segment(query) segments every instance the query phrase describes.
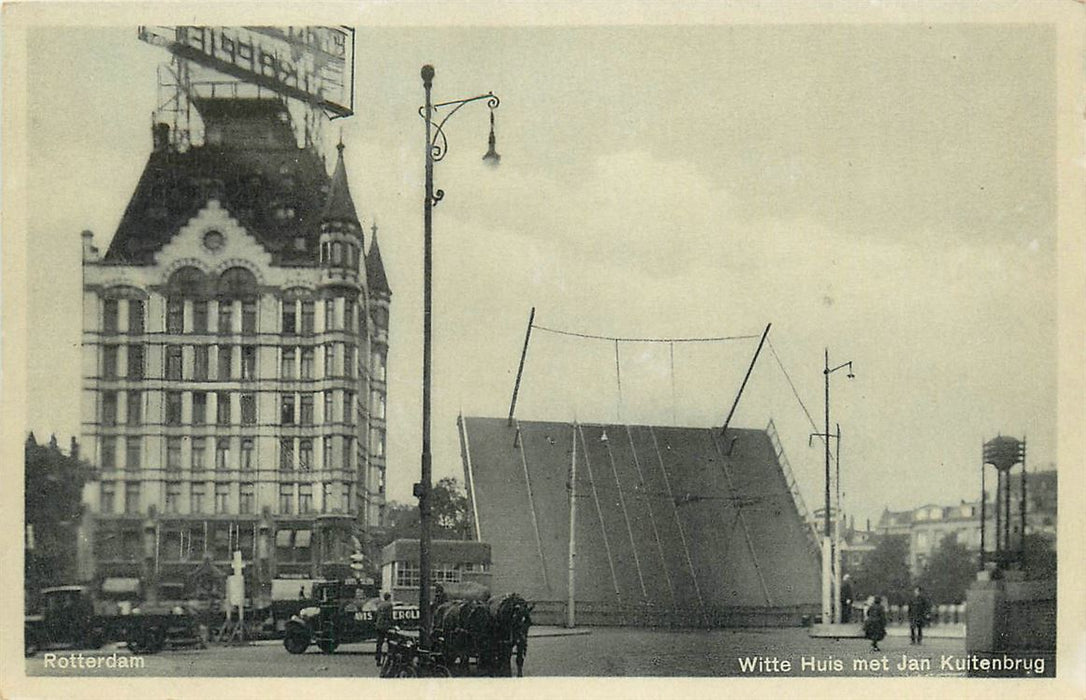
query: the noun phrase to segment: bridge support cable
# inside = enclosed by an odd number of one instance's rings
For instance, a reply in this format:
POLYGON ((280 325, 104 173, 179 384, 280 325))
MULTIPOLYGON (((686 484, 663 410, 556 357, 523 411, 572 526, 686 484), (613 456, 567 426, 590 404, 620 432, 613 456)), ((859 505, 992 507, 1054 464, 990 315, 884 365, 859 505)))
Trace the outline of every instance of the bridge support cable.
POLYGON ((532 330, 535 313, 535 307, 532 307, 527 327, 521 356, 514 386, 508 418, 508 425, 512 426, 521 381, 532 330))
POLYGON ((617 581, 617 577, 612 554, 604 523, 602 510, 599 500, 598 493, 594 479, 586 440, 585 440, 582 427, 578 424, 577 428, 581 438, 581 441, 585 448, 584 453, 584 460, 586 469, 588 473, 591 489, 599 520, 602 537, 612 578, 613 585, 616 595, 621 603, 622 596, 617 581))
POLYGON ((757 575, 768 605, 772 607, 774 604, 770 593, 765 581, 752 540, 749 527, 743 514, 743 504, 739 499, 728 465, 730 458, 723 450, 716 437, 710 429, 709 436, 716 451, 721 457, 722 470, 725 476, 730 494, 735 498, 734 505, 737 511, 738 519, 742 527, 750 555, 754 564, 755 570, 757 575))
POLYGON ((770 330, 771 324, 767 324, 739 389, 729 412, 720 431, 721 437, 724 437, 745 388, 770 330))
POLYGON ((631 426, 625 425, 636 469, 639 477, 641 495, 645 502, 649 514, 654 536, 671 599, 673 608, 677 608, 677 600, 673 583, 664 553, 663 547, 651 501, 651 495, 645 492, 646 482, 633 438, 631 426))
POLYGON ((616 377, 617 393, 617 418, 616 423, 622 423, 622 389, 619 348, 619 341, 615 339, 614 346, 616 377))
POLYGON ((475 481, 468 434, 464 419, 462 413, 458 418, 458 425, 460 433, 463 457, 466 467, 467 491, 471 501, 472 511, 473 527, 476 541, 482 541, 481 530, 481 526, 478 514, 478 504, 475 487, 475 481))
POLYGON ((770 439, 773 450, 796 508, 799 516, 805 524, 811 549, 817 556, 821 557, 821 534, 811 518, 793 471, 777 432, 774 422, 771 418, 766 428, 766 432, 770 439))
POLYGON ((623 515, 631 546, 635 565, 637 572, 643 600, 647 600, 648 597, 642 570, 640 564, 640 558, 638 554, 636 541, 634 537, 623 492, 622 484, 618 475, 614 457, 608 440, 605 444, 611 466, 612 472, 617 488, 619 502, 623 515))
MULTIPOLYGON (((521 440, 520 451, 521 459, 524 472, 530 512, 536 539, 537 547, 545 586, 550 593, 551 589, 548 577, 545 557, 544 555, 536 510, 535 502, 532 491, 526 457, 526 445, 524 440, 521 440)), ((517 421, 516 426, 518 433, 520 430, 519 421, 517 421)))
POLYGON ((655 434, 655 430, 649 425, 650 433, 660 469, 663 476, 669 499, 672 505, 673 514, 679 532, 684 554, 695 590, 698 600, 699 608, 706 626, 710 626, 708 615, 696 573, 693 566, 689 549, 670 483, 655 434))

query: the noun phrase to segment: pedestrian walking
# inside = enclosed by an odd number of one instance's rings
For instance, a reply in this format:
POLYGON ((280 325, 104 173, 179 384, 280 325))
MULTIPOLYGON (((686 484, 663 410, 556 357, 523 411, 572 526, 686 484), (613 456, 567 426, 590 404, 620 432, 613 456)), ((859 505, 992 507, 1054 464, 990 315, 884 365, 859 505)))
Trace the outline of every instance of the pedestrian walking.
POLYGON ((865 637, 871 641, 873 651, 879 651, 878 643, 886 637, 886 612, 883 606, 881 597, 875 596, 872 605, 868 608, 864 625, 865 637))
POLYGON ((842 579, 840 593, 841 623, 850 623, 853 603, 853 598, 852 587, 849 574, 845 574, 842 579))
POLYGON ((387 592, 383 594, 383 600, 377 604, 375 611, 375 620, 376 636, 375 655, 377 667, 382 665, 382 650, 386 642, 388 632, 392 625, 392 618, 393 604, 391 601, 391 594, 387 592))
POLYGON ((931 605, 927 597, 925 596, 921 587, 917 586, 914 590, 914 594, 909 603, 909 610, 908 610, 910 629, 910 644, 922 645, 923 629, 928 623, 930 619, 931 605))

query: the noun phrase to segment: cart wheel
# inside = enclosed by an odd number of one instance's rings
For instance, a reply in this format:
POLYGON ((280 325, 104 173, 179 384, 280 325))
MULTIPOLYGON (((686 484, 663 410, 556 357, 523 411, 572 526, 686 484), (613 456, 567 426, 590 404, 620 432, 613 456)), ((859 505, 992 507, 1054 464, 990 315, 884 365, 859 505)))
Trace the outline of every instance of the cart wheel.
POLYGON ((451 678, 454 676, 448 666, 441 664, 433 664, 426 668, 425 675, 426 677, 439 678, 451 678))
POLYGON ((391 677, 398 678, 414 678, 418 676, 416 669, 412 666, 408 664, 399 664, 393 668, 391 677))
POLYGON ((284 646, 289 653, 294 654, 303 654, 308 648, 310 641, 308 633, 296 630, 288 630, 283 640, 284 646))

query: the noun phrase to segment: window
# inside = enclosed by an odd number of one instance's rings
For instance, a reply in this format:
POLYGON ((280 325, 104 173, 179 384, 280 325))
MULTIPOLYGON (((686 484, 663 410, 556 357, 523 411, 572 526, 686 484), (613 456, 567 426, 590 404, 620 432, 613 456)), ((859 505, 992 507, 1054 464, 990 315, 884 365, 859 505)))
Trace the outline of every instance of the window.
MULTIPOLYGON (((293 510, 293 484, 281 484, 279 490, 279 514, 292 514, 293 510)), ((284 531, 279 531, 277 534, 277 546, 279 542, 279 534, 284 531)), ((290 531, 286 531, 289 535, 290 531)))
POLYGON ((204 510, 204 500, 206 489, 204 483, 192 483, 190 487, 190 509, 192 514, 201 514, 204 510))
POLYGON ((104 299, 103 316, 103 333, 114 334, 118 332, 118 300, 114 299, 104 299))
POLYGON ((183 332, 184 302, 181 298, 174 297, 167 300, 166 333, 178 334, 183 332))
POLYGON ((175 345, 170 345, 166 347, 166 380, 182 380, 182 350, 181 346, 175 345))
POLYGON ((220 334, 228 334, 233 333, 233 300, 220 300, 218 307, 218 330, 220 334))
POLYGON ((354 445, 355 441, 353 437, 344 436, 343 440, 344 446, 343 461, 345 469, 352 469, 354 464, 354 445))
POLYGON ((246 334, 253 334, 257 332, 257 306, 255 300, 244 300, 242 303, 242 332, 246 334))
POLYGON ((253 463, 254 441, 251 439, 243 439, 241 442, 240 457, 242 470, 249 470, 253 468, 253 463))
POLYGON ((175 426, 181 424, 182 402, 182 392, 176 391, 170 391, 166 393, 166 412, 165 421, 167 425, 175 426))
POLYGON ((126 514, 135 514, 139 512, 140 486, 139 482, 127 482, 125 488, 125 499, 124 510, 126 514))
POLYGON ((371 360, 373 376, 376 380, 382 381, 386 381, 386 362, 384 353, 376 350, 371 354, 371 360))
POLYGON ((374 418, 384 420, 386 416, 386 405, 385 396, 381 393, 376 391, 371 393, 372 401, 371 411, 374 418))
POLYGON ((298 499, 298 510, 299 514, 304 514, 311 513, 313 509, 313 503, 312 484, 302 484, 299 486, 298 499))
POLYGON ((105 345, 103 348, 103 376, 108 379, 113 379, 118 377, 118 346, 114 345, 105 345))
POLYGON ((333 483, 327 482, 323 484, 322 497, 322 512, 339 512, 338 504, 333 503, 334 494, 333 493, 333 483))
POLYGON ((343 261, 343 244, 338 241, 332 241, 332 258, 333 264, 340 265, 343 261))
POLYGON ((128 436, 126 443, 126 470, 137 470, 140 468, 141 456, 141 438, 138 436, 128 436))
POLYGON ((343 405, 343 421, 346 423, 351 423, 353 418, 355 393, 350 391, 344 391, 343 398, 344 396, 343 405))
POLYGON ((349 377, 355 376, 355 369, 357 362, 357 349, 355 345, 351 344, 349 345, 345 345, 344 362, 344 374, 349 377))
POLYGON ((194 379, 198 380, 205 381, 209 378, 209 346, 203 345, 198 345, 194 347, 194 366, 193 371, 194 379))
POLYGON ((179 471, 181 468, 181 450, 182 446, 180 437, 172 436, 167 438, 167 455, 166 468, 170 471, 179 471))
POLYGON ((330 331, 335 329, 334 316, 335 304, 334 299, 329 298, 324 300, 324 321, 325 331, 330 331))
POLYGON ((137 390, 129 390, 126 398, 127 424, 130 426, 138 426, 142 424, 142 393, 137 390))
POLYGON ((304 426, 311 426, 314 422, 313 414, 314 402, 314 398, 312 393, 302 393, 300 397, 300 423, 304 426))
POLYGON ((418 564, 403 561, 395 562, 395 587, 420 587, 420 570, 418 564))
POLYGON ((295 373, 296 351, 294 348, 283 348, 282 353, 281 377, 285 379, 292 379, 296 377, 295 373))
POLYGON ((144 376, 144 349, 142 345, 132 344, 127 347, 128 362, 127 371, 128 379, 133 380, 141 380, 144 376))
POLYGON ((253 513, 254 503, 254 483, 243 483, 240 485, 239 514, 249 514, 253 513))
POLYGON ((379 458, 384 456, 384 451, 385 443, 383 434, 381 430, 375 428, 371 429, 370 438, 370 452, 373 457, 379 458))
POLYGON ((343 315, 344 321, 343 328, 349 331, 353 331, 353 318, 355 313, 354 306, 354 300, 349 298, 344 298, 344 311, 343 315))
POLYGON ((229 512, 229 503, 230 487, 229 483, 216 483, 214 496, 215 500, 214 505, 214 512, 217 514, 224 514, 229 512))
POLYGON ((431 569, 432 573, 432 582, 437 583, 459 583, 461 579, 461 572, 457 565, 453 564, 442 563, 432 565, 431 569))
POLYGON ((293 393, 285 393, 281 395, 281 425, 294 425, 294 418, 295 398, 293 393))
POLYGON ((333 452, 333 446, 334 436, 325 436, 323 439, 323 458, 322 462, 323 468, 327 470, 332 468, 333 452))
POLYGON ((142 300, 134 299, 128 301, 128 310, 129 314, 128 323, 128 333, 134 335, 141 334, 144 332, 145 324, 144 303, 142 300))
POLYGON ((242 353, 241 380, 251 380, 256 378, 256 362, 257 350, 255 346, 242 346, 242 353))
POLYGON ((105 391, 102 395, 102 423, 106 426, 112 426, 116 424, 117 418, 117 392, 113 391, 105 391))
POLYGON ((202 437, 193 437, 192 442, 191 466, 192 472, 198 472, 203 471, 206 467, 206 438, 202 437))
POLYGON ((250 393, 245 393, 240 396, 241 424, 251 426, 256 424, 256 399, 254 394, 250 393))
POLYGON ((298 466, 300 470, 309 471, 312 466, 312 460, 313 454, 312 441, 308 439, 299 440, 298 466))
POLYGON ((230 438, 220 438, 216 440, 216 448, 215 461, 217 470, 224 470, 230 468, 229 460, 230 438))
POLYGON ((296 302, 292 300, 288 301, 284 300, 282 303, 282 333, 285 335, 293 335, 297 333, 296 316, 296 302))
POLYGON ((323 419, 326 424, 331 424, 333 421, 334 408, 333 410, 333 390, 324 390, 324 406, 323 419))
POLYGON ((293 454, 294 442, 293 438, 282 438, 280 441, 280 470, 292 470, 294 466, 293 454))
POLYGON ((198 333, 207 333, 209 328, 208 323, 208 302, 205 300, 195 300, 193 303, 193 332, 198 333))
POLYGON ((100 512, 104 514, 112 514, 115 509, 115 484, 112 482, 102 482, 100 486, 100 512))
POLYGON ((202 425, 206 423, 207 417, 207 392, 193 392, 192 425, 202 425))
POLYGON ((218 353, 218 380, 228 380, 232 378, 232 346, 227 345, 219 346, 218 353))
POLYGON ((216 401, 217 407, 217 423, 221 426, 227 426, 231 424, 231 405, 229 392, 218 392, 216 401))
POLYGON ((314 376, 314 348, 305 348, 301 350, 301 358, 300 375, 302 379, 312 379, 314 376))
POLYGON ((166 484, 165 509, 166 513, 175 514, 179 512, 179 504, 181 492, 181 483, 177 482, 169 482, 166 484))
POLYGON ((311 336, 314 332, 314 327, 315 305, 313 301, 301 301, 301 333, 311 336))
POLYGON ((353 491, 351 483, 344 482, 341 486, 341 491, 342 495, 341 499, 342 507, 345 512, 352 512, 353 508, 353 496, 352 498, 353 491))
POLYGON ((335 376, 335 353, 334 344, 329 343, 324 346, 324 377, 330 377, 335 376))
POLYGON ((101 437, 101 469, 106 470, 111 470, 116 468, 116 442, 117 438, 114 436, 107 435, 101 437))

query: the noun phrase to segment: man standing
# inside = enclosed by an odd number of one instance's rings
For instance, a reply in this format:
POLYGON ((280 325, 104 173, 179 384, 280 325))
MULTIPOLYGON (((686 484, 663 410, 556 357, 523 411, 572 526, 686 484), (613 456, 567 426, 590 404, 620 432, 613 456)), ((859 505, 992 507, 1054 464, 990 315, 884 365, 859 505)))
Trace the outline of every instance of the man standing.
POLYGON ((849 623, 851 618, 853 599, 852 589, 849 574, 845 574, 842 579, 840 593, 841 623, 849 623))
POLYGON ((930 613, 930 603, 924 595, 921 587, 917 586, 914 590, 914 594, 909 603, 909 608, 908 612, 910 627, 910 634, 911 644, 922 644, 923 627, 927 624, 930 613))
POLYGON ((381 667, 382 659, 382 649, 385 644, 388 631, 392 625, 392 617, 393 605, 391 601, 391 594, 387 592, 383 594, 383 600, 376 606, 375 613, 376 640, 375 651, 376 665, 381 667))

